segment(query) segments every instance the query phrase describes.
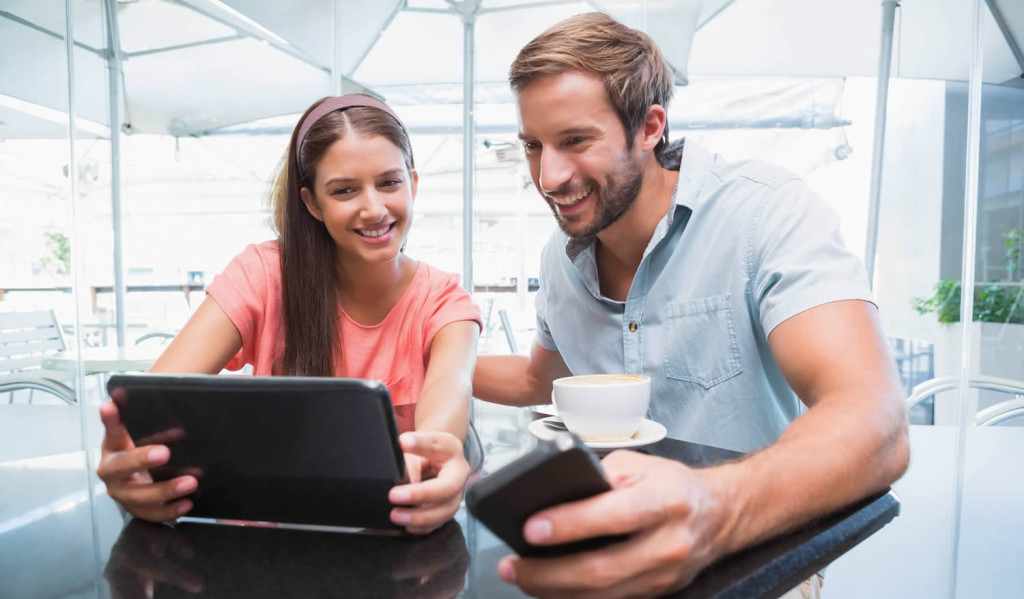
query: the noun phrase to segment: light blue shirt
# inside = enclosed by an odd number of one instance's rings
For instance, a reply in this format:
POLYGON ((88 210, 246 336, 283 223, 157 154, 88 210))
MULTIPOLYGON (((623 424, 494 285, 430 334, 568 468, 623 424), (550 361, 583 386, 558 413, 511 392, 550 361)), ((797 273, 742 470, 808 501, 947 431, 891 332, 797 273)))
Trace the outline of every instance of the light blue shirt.
POLYGON ((841 242, 838 217, 804 182, 784 169, 759 162, 728 163, 691 143, 674 143, 662 157, 663 166, 680 169, 673 205, 658 225, 644 253, 625 302, 611 300, 601 295, 593 244, 574 243, 558 229, 543 250, 537 306, 537 341, 543 348, 559 352, 573 374, 618 373, 646 374, 653 380, 649 417, 667 426, 670 437, 744 452, 751 451, 775 441, 791 421, 806 409, 784 379, 767 345, 768 334, 780 323, 801 312, 832 301, 854 299, 873 301, 863 265, 841 242))

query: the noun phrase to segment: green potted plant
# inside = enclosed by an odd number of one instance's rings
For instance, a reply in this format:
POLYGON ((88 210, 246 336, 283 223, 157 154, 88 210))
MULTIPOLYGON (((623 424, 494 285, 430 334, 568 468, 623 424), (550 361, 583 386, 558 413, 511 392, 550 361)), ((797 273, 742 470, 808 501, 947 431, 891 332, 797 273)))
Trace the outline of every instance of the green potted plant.
MULTIPOLYGON (((1014 228, 1004 235, 1006 248, 1004 261, 1007 271, 1007 280, 975 285, 972 320, 978 322, 1020 324, 1024 324, 1024 286, 1020 282, 1022 250, 1024 243, 1024 230, 1014 228)), ((913 298, 912 303, 915 310, 921 314, 935 313, 940 323, 955 323, 960 321, 962 285, 960 281, 952 280, 941 280, 935 285, 933 296, 926 298, 913 298)))

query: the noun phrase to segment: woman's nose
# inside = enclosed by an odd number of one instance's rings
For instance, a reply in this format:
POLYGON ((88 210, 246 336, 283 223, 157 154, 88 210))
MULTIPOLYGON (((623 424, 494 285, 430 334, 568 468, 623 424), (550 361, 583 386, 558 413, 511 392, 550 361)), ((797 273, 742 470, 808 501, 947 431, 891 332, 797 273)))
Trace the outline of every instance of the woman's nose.
POLYGON ((377 222, 384 219, 388 212, 384 199, 383 194, 376 190, 371 190, 366 194, 366 198, 363 204, 362 211, 362 216, 366 221, 377 222))

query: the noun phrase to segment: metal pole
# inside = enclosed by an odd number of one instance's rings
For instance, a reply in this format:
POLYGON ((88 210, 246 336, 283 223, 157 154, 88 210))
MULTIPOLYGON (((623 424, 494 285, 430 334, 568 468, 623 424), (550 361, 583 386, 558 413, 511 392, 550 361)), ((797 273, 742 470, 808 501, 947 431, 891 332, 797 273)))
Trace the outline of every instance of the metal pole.
POLYGON ((968 428, 973 427, 973 418, 977 411, 977 395, 970 390, 970 376, 972 363, 973 315, 976 251, 976 224, 978 205, 983 67, 983 32, 981 0, 972 0, 972 34, 971 65, 969 73, 967 123, 967 155, 965 185, 960 319, 962 330, 959 396, 960 402, 957 426, 956 480, 954 491, 954 518, 952 534, 952 553, 950 565, 950 598, 957 597, 959 543, 962 518, 968 428))
POLYGON ((464 72, 463 83, 464 89, 463 112, 463 281, 464 287, 472 294, 474 290, 472 248, 473 250, 473 188, 475 163, 474 156, 474 125, 473 120, 475 79, 474 78, 474 53, 475 11, 463 13, 464 35, 464 72))
POLYGON ((343 0, 334 0, 333 7, 333 18, 334 26, 333 37, 334 47, 333 62, 331 71, 332 87, 332 95, 337 96, 342 94, 342 72, 343 67, 342 62, 342 4, 343 0))
MULTIPOLYGON (((69 128, 69 157, 68 174, 73 233, 71 244, 72 265, 71 269, 73 294, 76 300, 74 328, 77 348, 81 359, 82 340, 81 302, 77 301, 82 293, 83 270, 81 225, 78 221, 79 211, 77 155, 77 134, 76 111, 74 23, 73 1, 65 0, 65 46, 67 65, 68 116, 69 128)), ((78 409, 80 438, 85 460, 85 479, 89 509, 91 515, 91 538, 94 548, 99 548, 100 538, 96 515, 95 484, 95 453, 88 450, 95 446, 89 438, 89 425, 96 406, 89 406, 85 383, 85 375, 80 358, 74 374, 78 409)), ((96 590, 100 590, 99 584, 103 571, 99 551, 93 550, 93 564, 97 583, 96 590)), ((105 0, 106 4, 115 0, 105 0)))
POLYGON ((877 247, 880 199, 883 165, 886 117, 888 88, 890 73, 895 11, 899 4, 899 0, 882 0, 882 24, 875 112, 875 121, 869 203, 864 260, 870 286, 874 288, 874 276, 877 247))
POLYGON ((107 35, 108 102, 109 106, 109 121, 111 156, 111 200, 113 235, 113 258, 115 305, 115 318, 118 347, 125 347, 126 341, 125 300, 126 290, 124 276, 122 237, 121 166, 121 153, 120 140, 122 125, 120 106, 121 96, 121 77, 122 67, 116 4, 113 0, 104 0, 104 7, 107 35))

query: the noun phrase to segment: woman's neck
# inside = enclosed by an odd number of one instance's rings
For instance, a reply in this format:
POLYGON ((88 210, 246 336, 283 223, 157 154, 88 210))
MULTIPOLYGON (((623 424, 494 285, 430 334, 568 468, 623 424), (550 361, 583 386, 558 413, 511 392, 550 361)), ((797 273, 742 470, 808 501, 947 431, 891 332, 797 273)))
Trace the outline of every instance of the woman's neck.
POLYGON ((400 299, 410 284, 417 270, 417 262, 401 253, 393 260, 383 263, 353 263, 339 257, 338 266, 338 296, 340 304, 351 319, 360 324, 370 326, 377 324, 383 320, 400 299))

